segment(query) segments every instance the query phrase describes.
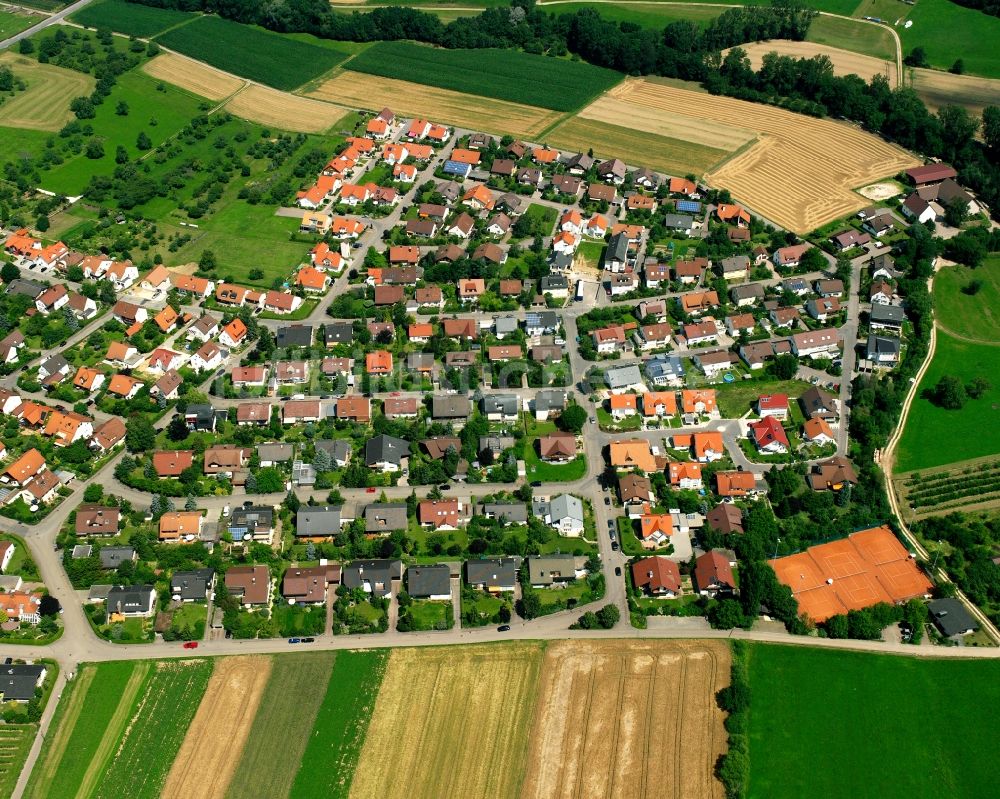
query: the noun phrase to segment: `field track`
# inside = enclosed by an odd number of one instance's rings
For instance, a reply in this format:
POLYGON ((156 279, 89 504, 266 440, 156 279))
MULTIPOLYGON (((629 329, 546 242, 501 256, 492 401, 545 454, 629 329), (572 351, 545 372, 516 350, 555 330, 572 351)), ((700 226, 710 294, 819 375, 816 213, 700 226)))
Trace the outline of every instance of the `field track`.
POLYGON ((142 69, 152 77, 172 84, 199 96, 212 100, 221 100, 232 95, 247 83, 243 80, 203 63, 175 53, 163 52, 145 64, 142 69))
POLYGON ((71 100, 79 96, 88 95, 95 85, 95 79, 89 75, 49 64, 42 64, 35 60, 9 51, 0 53, 0 65, 11 67, 15 76, 28 84, 28 89, 9 98, 0 107, 0 126, 48 131, 58 131, 67 123, 75 118, 69 107, 71 100))
POLYGON ((349 796, 359 799, 439 799, 443 797, 515 797, 526 766, 527 739, 536 690, 541 651, 539 645, 526 643, 431 649, 393 649, 349 796))
POLYGON ((759 70, 765 54, 775 52, 782 56, 789 56, 795 58, 811 58, 815 56, 828 56, 832 62, 834 74, 838 76, 856 74, 868 82, 874 74, 886 76, 891 87, 895 87, 897 81, 895 64, 890 61, 812 42, 783 40, 749 43, 739 46, 747 53, 754 71, 759 70))
POLYGON ((203 799, 224 796, 240 758, 271 670, 272 659, 265 656, 238 656, 217 660, 205 693, 168 775, 161 796, 165 799, 203 799), (225 730, 225 742, 219 741, 219 730, 225 730))
POLYGON ((347 109, 330 103, 291 94, 252 83, 226 103, 225 109, 235 115, 261 124, 295 132, 310 133, 324 132, 333 126, 348 113, 347 109))
POLYGON ((691 797, 722 799, 723 787, 713 776, 716 760, 724 752, 726 736, 722 713, 715 702, 715 691, 729 683, 730 650, 723 642, 576 642, 551 643, 546 649, 522 799, 592 799, 625 796, 655 799, 691 797))
POLYGON ((379 76, 349 72, 322 82, 304 96, 364 109, 378 110, 386 106, 402 116, 422 116, 440 122, 498 134, 509 134, 531 139, 553 124, 562 115, 556 111, 437 88, 379 76))

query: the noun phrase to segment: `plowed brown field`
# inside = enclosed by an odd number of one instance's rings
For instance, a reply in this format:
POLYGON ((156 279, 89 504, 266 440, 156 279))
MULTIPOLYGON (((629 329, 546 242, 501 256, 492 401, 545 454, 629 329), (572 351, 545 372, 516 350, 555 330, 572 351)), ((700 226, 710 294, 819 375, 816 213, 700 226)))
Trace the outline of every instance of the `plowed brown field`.
MULTIPOLYGON (((658 121, 649 129, 657 134, 729 150, 755 133, 759 139, 704 176, 710 185, 727 188, 753 211, 795 232, 806 233, 825 223, 858 210, 869 202, 853 190, 920 163, 913 155, 851 125, 804 116, 770 106, 686 90, 644 80, 630 80, 580 113, 584 117, 601 114, 609 98, 615 102, 613 113, 619 118, 647 119, 652 113, 658 121)), ((642 153, 622 153, 623 158, 641 164, 642 153)))
POLYGON ((554 123, 561 116, 560 112, 427 86, 410 82, 352 72, 345 72, 321 83, 305 95, 354 108, 380 109, 387 106, 401 116, 421 116, 435 121, 488 132, 532 138, 554 123))
POLYGON ((929 69, 909 69, 910 84, 929 108, 935 111, 947 105, 958 105, 964 107, 971 113, 977 116, 981 115, 983 108, 988 105, 1000 105, 1000 80, 966 75, 957 75, 929 69))
POLYGON ((526 766, 527 738, 535 697, 542 648, 532 643, 422 649, 393 649, 349 795, 356 799, 439 799, 443 797, 492 797, 496 799, 515 797, 526 766))
POLYGON ((722 713, 715 702, 716 691, 729 683, 730 652, 723 642, 651 641, 555 642, 546 649, 522 799, 584 799, 623 796, 656 799, 691 797, 710 799, 724 796, 723 786, 713 777, 717 758, 724 752, 726 738, 722 713))
POLYGON ((149 75, 211 100, 221 100, 231 95, 246 84, 244 80, 202 63, 178 54, 163 52, 148 62, 141 68, 149 75))
MULTIPOLYGON (((216 664, 208 686, 167 778, 161 797, 181 799, 206 799, 224 796, 241 755, 271 670, 272 660, 266 656, 247 656, 221 659, 216 664), (220 731, 225 731, 225 741, 219 738, 220 731)), ((280 742, 276 742, 278 749, 273 756, 280 757, 280 742)))

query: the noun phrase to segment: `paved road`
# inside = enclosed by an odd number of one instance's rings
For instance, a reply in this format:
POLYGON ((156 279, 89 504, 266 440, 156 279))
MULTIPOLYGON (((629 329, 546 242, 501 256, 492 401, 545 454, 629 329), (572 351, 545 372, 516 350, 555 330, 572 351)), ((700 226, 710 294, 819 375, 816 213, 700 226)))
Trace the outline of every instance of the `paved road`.
POLYGON ((47 27, 62 20, 90 3, 93 0, 78 0, 78 1, 55 13, 49 16, 37 24, 0 42, 0 52, 24 39, 29 38, 47 27))

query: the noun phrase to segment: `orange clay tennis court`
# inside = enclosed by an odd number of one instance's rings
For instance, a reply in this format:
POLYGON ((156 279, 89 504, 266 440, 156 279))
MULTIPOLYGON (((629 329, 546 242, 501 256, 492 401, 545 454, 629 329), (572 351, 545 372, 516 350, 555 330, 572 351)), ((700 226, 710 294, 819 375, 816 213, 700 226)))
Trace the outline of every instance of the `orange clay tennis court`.
POLYGON ((790 587, 799 605, 799 610, 816 622, 822 622, 833 616, 871 606, 879 602, 897 603, 930 593, 932 584, 889 528, 884 526, 854 533, 846 538, 812 547, 798 554, 770 561, 780 582, 790 587))

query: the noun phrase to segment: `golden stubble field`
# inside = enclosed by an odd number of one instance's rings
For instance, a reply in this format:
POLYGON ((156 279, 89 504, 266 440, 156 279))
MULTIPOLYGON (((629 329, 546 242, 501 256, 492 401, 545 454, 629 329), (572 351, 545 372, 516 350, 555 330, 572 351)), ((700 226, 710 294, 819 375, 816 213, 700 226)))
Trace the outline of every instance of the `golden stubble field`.
POLYGON ((348 113, 348 109, 331 103, 299 96, 255 84, 251 84, 231 98, 225 105, 225 109, 235 115, 261 124, 295 132, 310 133, 319 133, 329 130, 348 113))
POLYGON ((246 84, 244 80, 203 63, 175 53, 163 52, 142 66, 143 71, 155 78, 172 84, 199 96, 213 100, 222 100, 232 95, 246 84))
MULTIPOLYGON (((638 79, 627 81, 580 113, 585 119, 600 116, 609 124, 627 117, 641 120, 656 119, 655 123, 641 121, 657 134, 730 150, 743 141, 743 148, 704 176, 710 185, 729 189, 738 200, 747 204, 752 211, 800 234, 862 208, 869 203, 853 190, 920 163, 913 155, 851 125, 799 115, 779 108, 677 88, 652 81, 638 79), (616 102, 613 107, 607 104, 608 97, 616 102)), ((642 164, 642 151, 619 154, 627 161, 642 164)))
POLYGON ((388 106, 397 114, 406 117, 418 116, 440 122, 487 132, 531 138, 538 135, 561 117, 560 112, 427 86, 409 82, 352 72, 344 72, 307 91, 304 96, 352 107, 376 110, 388 106))
POLYGON ((890 61, 812 42, 784 40, 770 40, 772 41, 750 43, 739 46, 748 54, 753 70, 758 70, 762 64, 764 55, 771 52, 798 59, 815 57, 820 55, 829 57, 832 63, 834 75, 840 76, 855 74, 868 81, 875 75, 884 75, 888 80, 890 86, 895 87, 897 83, 896 65, 890 61))
POLYGON ((240 656, 220 659, 216 663, 204 695, 171 768, 161 795, 166 799, 207 799, 224 796, 241 756, 272 668, 273 660, 266 656, 240 656), (224 731, 225 741, 220 739, 220 731, 224 731))
POLYGON ((435 799, 464 796, 502 798, 515 796, 526 767, 528 732, 535 698, 542 649, 538 643, 514 643, 513 644, 392 650, 349 796, 355 799, 435 799))
POLYGON ((534 716, 527 770, 521 794, 522 799, 591 799, 623 796, 654 799, 714 799, 724 797, 723 787, 714 777, 715 762, 725 750, 727 737, 723 725, 724 716, 715 699, 716 692, 730 681, 730 652, 724 641, 565 641, 547 646, 534 716))

